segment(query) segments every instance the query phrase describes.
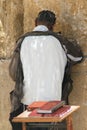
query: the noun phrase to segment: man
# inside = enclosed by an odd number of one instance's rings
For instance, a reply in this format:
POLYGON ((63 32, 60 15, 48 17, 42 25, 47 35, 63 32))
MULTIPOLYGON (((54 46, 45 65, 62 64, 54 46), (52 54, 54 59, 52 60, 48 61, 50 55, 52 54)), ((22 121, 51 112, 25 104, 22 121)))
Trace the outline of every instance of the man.
POLYGON ((33 31, 33 32, 23 35, 17 42, 17 46, 14 52, 14 55, 10 65, 10 74, 12 78, 15 82, 15 87, 14 91, 11 92, 12 108, 12 112, 10 114, 10 119, 12 126, 13 130, 17 130, 19 129, 21 130, 21 124, 17 123, 15 124, 11 121, 13 117, 18 115, 19 114, 24 110, 26 106, 30 104, 34 101, 40 101, 45 100, 43 101, 55 100, 59 100, 64 99, 63 97, 64 93, 62 91, 63 80, 64 82, 65 68, 66 68, 68 64, 67 65, 68 62, 74 64, 82 60, 83 56, 81 51, 80 48, 78 50, 75 45, 68 43, 70 42, 66 42, 67 40, 64 41, 63 37, 59 34, 53 33, 53 28, 55 24, 56 20, 56 18, 55 14, 51 11, 47 10, 40 11, 35 21, 35 26, 36 26, 33 31))

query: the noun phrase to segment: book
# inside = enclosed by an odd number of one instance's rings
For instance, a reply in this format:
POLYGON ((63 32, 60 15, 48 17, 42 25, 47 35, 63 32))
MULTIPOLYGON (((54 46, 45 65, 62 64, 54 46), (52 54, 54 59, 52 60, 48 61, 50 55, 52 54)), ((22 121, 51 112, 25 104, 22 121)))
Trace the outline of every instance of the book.
POLYGON ((58 109, 59 108, 63 106, 64 104, 65 106, 65 101, 57 101, 53 100, 55 101, 49 101, 39 108, 37 109, 37 113, 52 113, 58 109))
POLYGON ((41 118, 48 117, 63 117, 63 116, 71 111, 71 106, 67 105, 63 105, 65 106, 61 107, 52 113, 37 113, 37 109, 33 110, 31 113, 30 112, 28 116, 31 117, 43 117, 41 118))
POLYGON ((36 102, 32 102, 29 106, 28 104, 27 109, 27 110, 31 111, 29 110, 35 110, 33 109, 39 108, 48 102, 46 101, 34 101, 36 102))

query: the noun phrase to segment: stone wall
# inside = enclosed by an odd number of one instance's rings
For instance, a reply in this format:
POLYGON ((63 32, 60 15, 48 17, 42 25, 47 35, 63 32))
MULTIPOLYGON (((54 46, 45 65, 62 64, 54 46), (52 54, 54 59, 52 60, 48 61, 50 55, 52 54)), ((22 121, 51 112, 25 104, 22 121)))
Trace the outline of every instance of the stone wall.
POLYGON ((73 124, 74 130, 86 130, 87 128, 87 116, 86 118, 87 112, 87 0, 16 0, 0 0, 0 89, 1 87, 0 96, 0 122, 1 120, 0 126, 0 130, 11 130, 11 127, 8 120, 8 117, 10 109, 9 93, 13 88, 14 84, 10 77, 9 78, 8 68, 10 60, 15 44, 16 39, 21 35, 26 32, 32 30, 34 26, 34 20, 38 12, 44 9, 49 9, 55 12, 57 17, 57 22, 54 30, 56 31, 60 31, 67 37, 72 39, 76 39, 78 43, 82 48, 85 57, 83 62, 73 67, 72 72, 72 76, 74 83, 73 90, 71 94, 70 95, 70 104, 76 105, 80 105, 81 106, 79 110, 73 114, 73 124))

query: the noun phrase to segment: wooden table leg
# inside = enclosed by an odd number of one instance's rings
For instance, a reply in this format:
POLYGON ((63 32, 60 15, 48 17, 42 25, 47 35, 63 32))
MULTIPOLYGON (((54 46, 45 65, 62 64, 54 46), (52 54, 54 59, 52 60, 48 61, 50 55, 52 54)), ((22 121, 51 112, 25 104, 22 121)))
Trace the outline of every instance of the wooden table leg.
POLYGON ((67 117, 67 130, 73 130, 73 125, 72 120, 72 116, 71 115, 67 117))
POLYGON ((26 123, 24 121, 22 124, 22 130, 26 130, 26 123))

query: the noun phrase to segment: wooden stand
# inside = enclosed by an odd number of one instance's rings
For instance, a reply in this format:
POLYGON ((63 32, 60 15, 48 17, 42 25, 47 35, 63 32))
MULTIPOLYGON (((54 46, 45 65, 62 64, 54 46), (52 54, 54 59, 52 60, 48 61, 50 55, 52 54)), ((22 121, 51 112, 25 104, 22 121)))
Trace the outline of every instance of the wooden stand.
POLYGON ((67 130, 73 130, 72 119, 72 113, 79 109, 81 107, 79 106, 71 106, 70 109, 71 110, 60 117, 56 117, 52 116, 53 117, 38 117, 34 116, 36 117, 32 116, 34 117, 29 117, 29 113, 31 113, 31 111, 27 111, 27 110, 22 113, 16 117, 14 119, 13 117, 13 122, 16 122, 14 123, 18 122, 22 122, 23 130, 26 130, 26 123, 32 122, 36 123, 34 122, 55 122, 53 123, 61 122, 66 119, 67 123, 67 130))

